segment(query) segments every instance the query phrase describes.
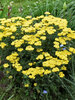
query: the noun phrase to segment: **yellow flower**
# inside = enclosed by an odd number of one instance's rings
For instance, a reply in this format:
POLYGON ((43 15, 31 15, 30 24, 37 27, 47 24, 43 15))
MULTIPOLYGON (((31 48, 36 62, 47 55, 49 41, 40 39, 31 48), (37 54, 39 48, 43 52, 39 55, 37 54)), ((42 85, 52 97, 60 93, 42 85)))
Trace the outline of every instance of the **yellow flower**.
POLYGON ((71 46, 69 49, 70 52, 73 52, 74 50, 73 46, 72 48, 71 46))
POLYGON ((15 39, 15 36, 11 36, 11 39, 15 39))
POLYGON ((41 59, 41 60, 45 57, 41 54, 39 55, 38 55, 36 59, 38 60, 41 59))
POLYGON ((50 15, 50 12, 45 12, 45 14, 50 15))
POLYGON ((30 46, 27 46, 25 50, 31 51, 35 49, 33 47, 29 45, 30 46))
POLYGON ((50 74, 52 72, 50 70, 46 70, 45 69, 44 74, 50 74))
POLYGON ((37 62, 33 62, 33 65, 37 64, 35 63, 37 62))
POLYGON ((6 60, 8 60, 12 63, 14 63, 18 62, 20 58, 16 56, 18 56, 18 53, 17 52, 13 52, 12 54, 6 57, 6 60))
POLYGON ((41 77, 43 77, 43 74, 40 74, 41 77))
POLYGON ((26 75, 25 74, 28 72, 23 70, 22 73, 22 74, 26 75))
POLYGON ((11 72, 7 71, 6 71, 7 74, 11 72))
POLYGON ((0 47, 3 48, 7 45, 3 42, 1 42, 0 47))
POLYGON ((46 36, 41 36, 40 39, 45 40, 46 38, 46 36))
POLYGON ((24 42, 25 41, 21 39, 19 40, 15 40, 10 44, 13 45, 16 47, 20 47, 24 42))
POLYGON ((41 46, 41 41, 38 41, 34 43, 34 45, 39 46, 41 46))
POLYGON ((34 65, 32 63, 28 63, 29 67, 30 66, 34 65))
POLYGON ((43 51, 43 49, 38 49, 35 51, 39 52, 43 51))
POLYGON ((11 25, 10 28, 11 32, 15 32, 17 29, 17 27, 13 25, 11 25))
POLYGON ((63 67, 62 65, 61 70, 67 70, 67 69, 64 65, 63 67))
POLYGON ((9 65, 10 64, 6 63, 2 66, 5 68, 9 67, 9 65))
POLYGON ((74 55, 75 53, 75 48, 73 51, 74 55))
POLYGON ((29 75, 29 78, 34 79, 35 79, 35 76, 31 75, 29 75))
POLYGON ((6 32, 6 34, 4 36, 6 37, 12 35, 12 32, 6 32))
POLYGON ((24 17, 28 19, 32 18, 32 16, 26 16, 28 17, 24 17))
POLYGON ((50 54, 47 52, 43 52, 43 55, 46 57, 50 57, 50 54))
POLYGON ((24 87, 29 87, 29 84, 25 84, 24 87))
POLYGON ((37 83, 34 83, 34 86, 37 86, 37 83))
POLYGON ((16 69, 18 72, 22 70, 22 66, 18 66, 17 68, 16 66, 16 69))
POLYGON ((59 48, 59 42, 54 42, 54 46, 55 48, 59 48))
POLYGON ((8 78, 11 79, 14 77, 10 75, 8 78))
POLYGON ((65 76, 63 72, 60 72, 59 75, 62 79, 64 76, 65 76))
POLYGON ((56 67, 52 69, 52 72, 58 72, 59 70, 60 69, 56 67))
POLYGON ((19 52, 23 51, 23 48, 19 48, 17 49, 19 52))

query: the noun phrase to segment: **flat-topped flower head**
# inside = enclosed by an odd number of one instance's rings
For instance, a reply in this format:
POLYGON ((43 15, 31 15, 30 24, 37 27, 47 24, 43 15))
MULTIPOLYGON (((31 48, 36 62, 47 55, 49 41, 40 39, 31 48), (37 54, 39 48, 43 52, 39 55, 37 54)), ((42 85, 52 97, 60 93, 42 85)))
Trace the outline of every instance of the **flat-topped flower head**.
POLYGON ((45 13, 46 15, 50 15, 50 12, 46 11, 45 13))
POLYGON ((27 46, 25 50, 32 51, 35 49, 30 45, 28 46, 27 46))
POLYGON ((6 62, 3 66, 4 68, 8 68, 9 66, 8 62, 7 64, 6 62))

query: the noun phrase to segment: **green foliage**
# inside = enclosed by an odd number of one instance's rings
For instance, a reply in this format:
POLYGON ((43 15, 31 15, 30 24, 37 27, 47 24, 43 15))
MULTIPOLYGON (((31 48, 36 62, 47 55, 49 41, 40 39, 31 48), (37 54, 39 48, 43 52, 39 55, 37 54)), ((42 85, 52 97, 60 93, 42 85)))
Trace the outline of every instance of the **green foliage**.
POLYGON ((60 17, 65 18, 68 20, 68 26, 75 30, 75 1, 73 1, 67 4, 66 5, 67 8, 62 10, 61 11, 60 17))

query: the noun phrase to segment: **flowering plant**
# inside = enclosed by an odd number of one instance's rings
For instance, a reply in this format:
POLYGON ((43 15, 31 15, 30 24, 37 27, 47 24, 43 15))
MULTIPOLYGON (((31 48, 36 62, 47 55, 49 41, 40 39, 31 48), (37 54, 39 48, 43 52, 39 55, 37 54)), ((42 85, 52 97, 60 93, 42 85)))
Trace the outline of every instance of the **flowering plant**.
POLYGON ((16 86, 28 88, 31 87, 31 91, 32 90, 36 89, 38 93, 41 90, 38 90, 40 86, 43 86, 43 84, 48 84, 48 82, 45 82, 45 78, 47 80, 53 78, 54 78, 54 73, 60 77, 63 78, 65 75, 63 71, 68 69, 67 68, 66 65, 69 63, 70 57, 74 52, 75 54, 75 49, 73 46, 74 41, 75 37, 75 31, 74 31, 69 28, 67 28, 67 20, 52 16, 49 12, 45 12, 45 15, 38 16, 36 17, 28 16, 24 18, 20 17, 13 17, 8 19, 2 18, 4 19, 0 19, 0 49, 2 65, 4 69, 4 71, 8 77, 9 79, 13 79, 11 80, 16 83, 16 86))

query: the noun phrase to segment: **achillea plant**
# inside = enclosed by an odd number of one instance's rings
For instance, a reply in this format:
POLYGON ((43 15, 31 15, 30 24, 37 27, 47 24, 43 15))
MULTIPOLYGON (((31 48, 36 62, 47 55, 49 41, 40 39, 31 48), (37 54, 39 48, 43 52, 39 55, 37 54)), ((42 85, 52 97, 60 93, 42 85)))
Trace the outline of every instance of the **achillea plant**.
MULTIPOLYGON (((52 16, 49 12, 45 12, 45 15, 38 16, 36 17, 28 16, 24 18, 20 17, 13 17, 8 19, 2 18, 4 19, 0 19, 0 44, 1 58, 3 62, 2 64, 4 71, 10 80, 11 79, 16 85, 16 86, 28 88, 32 91, 36 90, 38 93, 40 92, 39 87, 42 87, 44 83, 45 84, 47 85, 47 81, 50 79, 54 78, 54 73, 60 77, 61 78, 65 77, 64 71, 68 69, 67 68, 66 66, 69 62, 70 58, 73 53, 75 53, 75 49, 73 46, 73 42, 75 38, 75 31, 74 31, 69 28, 67 28, 67 20, 52 16), (46 77, 46 81, 45 79, 46 77)), ((42 90, 43 92, 43 88, 41 88, 42 90)))

